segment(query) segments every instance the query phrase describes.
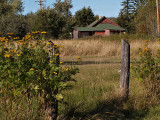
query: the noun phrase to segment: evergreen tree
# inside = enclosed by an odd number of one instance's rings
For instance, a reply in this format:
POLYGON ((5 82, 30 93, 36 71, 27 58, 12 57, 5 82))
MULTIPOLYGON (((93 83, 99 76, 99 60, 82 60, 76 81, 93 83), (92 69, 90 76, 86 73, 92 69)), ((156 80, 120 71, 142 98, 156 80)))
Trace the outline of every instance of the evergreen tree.
POLYGON ((130 33, 135 31, 134 17, 136 16, 137 12, 137 2, 139 1, 135 0, 124 0, 121 5, 123 6, 123 10, 122 8, 117 19, 117 23, 122 27, 126 29, 128 33, 129 32, 130 33))
POLYGON ((117 22, 121 27, 125 28, 128 32, 132 32, 134 31, 138 34, 145 34, 149 35, 156 36, 157 32, 157 28, 156 11, 156 1, 154 0, 124 0, 122 3, 123 7, 124 6, 120 13, 119 14, 118 19, 117 17, 117 22))
POLYGON ((75 13, 75 16, 76 26, 80 26, 83 27, 88 25, 95 21, 94 13, 92 11, 90 7, 86 8, 85 7, 75 13))

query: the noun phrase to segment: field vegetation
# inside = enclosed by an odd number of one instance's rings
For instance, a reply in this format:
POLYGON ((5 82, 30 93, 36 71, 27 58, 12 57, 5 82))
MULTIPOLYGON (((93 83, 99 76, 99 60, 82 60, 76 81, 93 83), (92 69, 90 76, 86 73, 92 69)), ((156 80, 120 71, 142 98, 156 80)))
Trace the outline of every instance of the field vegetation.
MULTIPOLYGON (((113 39, 112 37, 106 38, 93 39, 95 38, 88 39, 72 40, 54 40, 54 43, 58 44, 62 46, 63 46, 63 50, 61 53, 61 55, 66 56, 77 56, 75 55, 84 56, 113 56, 120 57, 121 53, 121 40, 123 37, 120 37, 118 35, 117 40, 115 36, 114 37, 113 39)), ((142 38, 138 39, 130 38, 126 38, 125 40, 129 41, 129 42, 131 46, 131 56, 136 56, 138 53, 138 48, 143 48, 144 46, 145 40, 149 40, 147 39, 142 38)), ((154 52, 152 53, 156 53, 156 52, 159 47, 158 40, 150 40, 149 48, 154 52)), ((124 35, 124 39, 125 37, 124 35)))
MULTIPOLYGON (((60 88, 66 86, 64 90, 55 98, 59 100, 59 110, 58 119, 74 120, 87 119, 93 120, 98 119, 134 119, 158 119, 160 115, 159 96, 159 91, 154 94, 154 92, 147 88, 140 79, 146 80, 151 78, 147 76, 140 78, 135 73, 138 69, 135 70, 135 64, 139 61, 135 61, 143 56, 140 50, 148 49, 150 54, 143 54, 146 55, 152 55, 155 60, 153 64, 154 70, 150 69, 156 76, 155 82, 159 80, 159 44, 159 40, 154 40, 134 39, 128 39, 131 46, 132 66, 130 82, 130 92, 128 102, 123 102, 121 98, 121 94, 119 86, 120 80, 120 72, 118 72, 121 68, 120 63, 121 47, 121 43, 120 39, 112 39, 102 38, 104 39, 70 40, 52 40, 56 45, 60 46, 60 60, 63 64, 62 67, 64 72, 62 75, 71 75, 68 71, 70 68, 65 66, 71 64, 76 65, 79 70, 79 73, 72 77, 77 81, 73 82, 67 82, 67 86, 61 83, 60 88)), ((44 55, 47 54, 47 41, 43 40, 45 36, 42 33, 41 40, 27 40, 32 35, 28 35, 22 40, 18 41, 16 36, 14 40, 5 39, 1 36, 1 55, 3 64, 0 66, 9 65, 5 70, 2 66, 1 68, 4 72, 1 75, 1 96, 0 113, 1 119, 32 119, 36 120, 45 119, 44 95, 40 88, 41 84, 35 79, 39 79, 37 76, 41 70, 44 71, 45 67, 43 68, 37 64, 38 58, 41 56, 44 60, 47 60, 44 55), (15 80, 10 76, 10 72, 14 71, 16 67, 19 67, 25 71, 28 71, 26 75, 25 72, 17 71, 18 74, 21 73, 21 84, 25 81, 32 84, 28 89, 28 85, 22 87, 15 82, 11 82, 15 80), (29 64, 31 61, 34 62, 27 67, 21 66, 25 62, 15 63, 13 68, 9 61, 14 59, 16 61, 24 61, 28 60, 29 64), (39 45, 43 46, 46 50, 44 51, 43 57, 39 54, 40 50, 39 45), (29 98, 27 94, 23 94, 26 90, 32 90, 31 95, 29 98), (28 53, 29 50, 30 57, 23 57, 29 54, 28 53), (8 67, 9 71, 3 76, 8 67), (28 49, 24 46, 29 45, 28 49), (30 81, 32 79, 37 82, 30 81), (11 49, 5 49, 9 47, 11 49), (10 80, 10 83, 6 82, 10 80), (7 88, 6 85, 10 85, 7 88), (4 77, 6 77, 4 82, 4 77), (30 79, 28 82, 27 79, 30 79)), ((56 68, 52 72, 56 77, 56 68)), ((139 71, 143 74, 145 67, 139 71)), ((55 61, 50 61, 50 65, 52 63, 55 61)), ((58 80, 57 76, 54 80, 58 80)), ((44 67, 47 61, 44 63, 44 67)))

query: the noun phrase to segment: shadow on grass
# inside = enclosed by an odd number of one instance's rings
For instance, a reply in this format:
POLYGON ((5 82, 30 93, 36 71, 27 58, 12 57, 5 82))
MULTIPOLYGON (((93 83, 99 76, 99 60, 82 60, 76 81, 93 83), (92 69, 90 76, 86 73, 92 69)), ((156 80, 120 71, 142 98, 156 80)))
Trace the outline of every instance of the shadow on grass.
POLYGON ((125 104, 122 100, 118 98, 115 98, 110 100, 101 102, 97 104, 96 108, 92 109, 94 110, 83 112, 79 112, 75 111, 81 106, 79 105, 75 107, 70 108, 66 115, 65 116, 65 120, 136 120, 143 119, 147 114, 149 112, 148 109, 142 110, 138 110, 140 111, 134 110, 134 108, 133 107, 129 107, 126 109, 124 109, 124 104, 125 104))

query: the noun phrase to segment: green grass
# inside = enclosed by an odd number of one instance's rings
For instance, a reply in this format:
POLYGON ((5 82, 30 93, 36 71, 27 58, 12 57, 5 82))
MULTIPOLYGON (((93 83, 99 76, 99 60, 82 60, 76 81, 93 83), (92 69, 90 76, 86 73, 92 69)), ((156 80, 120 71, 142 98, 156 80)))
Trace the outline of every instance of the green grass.
MULTIPOLYGON (((63 100, 68 102, 68 105, 65 110, 63 110, 60 112, 62 113, 66 112, 67 117, 72 118, 77 118, 75 119, 82 118, 88 118, 92 117, 98 112, 100 112, 105 100, 109 99, 113 95, 115 91, 119 86, 119 81, 120 75, 118 72, 119 68, 120 70, 120 65, 118 64, 93 64, 91 65, 83 65, 79 66, 80 72, 80 73, 75 76, 75 78, 77 81, 76 83, 72 83, 72 89, 64 91, 65 99, 66 100, 63 100)), ((62 108, 64 107, 62 106, 61 106, 62 108)))
POLYGON ((121 69, 120 68, 119 58, 114 59, 114 57, 109 59, 110 58, 106 58, 102 57, 96 59, 102 59, 101 65, 99 62, 95 62, 95 64, 83 64, 83 62, 88 61, 95 61, 96 57, 83 57, 82 55, 82 61, 83 59, 82 65, 78 65, 79 69, 80 69, 80 73, 75 76, 75 79, 78 81, 75 83, 70 83, 72 89, 67 89, 69 90, 64 91, 65 99, 63 100, 67 102, 67 105, 61 104, 60 107, 60 114, 64 116, 65 116, 65 118, 73 120, 86 119, 94 120, 98 119, 103 120, 118 120, 116 119, 125 120, 138 120, 142 119, 147 120, 151 119, 156 120, 160 119, 160 115, 159 112, 160 108, 159 103, 159 99, 153 96, 148 96, 148 95, 145 90, 142 83, 139 81, 135 80, 134 75, 132 78, 132 71, 131 69, 130 86, 130 92, 129 99, 126 103, 121 100, 121 95, 119 87, 120 85, 120 73, 117 71, 121 69), (103 64, 104 60, 105 61, 110 63, 104 64, 103 64), (113 62, 108 62, 111 61, 113 62))
MULTIPOLYGON (((132 77, 130 78, 130 90, 129 99, 126 103, 121 100, 121 95, 119 87, 120 85, 120 73, 117 71, 121 69, 120 68, 119 58, 111 58, 99 57, 99 58, 95 57, 88 57, 82 56, 82 61, 92 61, 84 64, 77 65, 80 71, 74 78, 78 81, 68 83, 69 86, 67 90, 63 91, 64 98, 63 102, 59 102, 59 118, 64 118, 67 120, 160 120, 160 110, 159 99, 153 96, 148 96, 141 83, 132 77), (103 61, 109 62, 104 64, 103 61), (94 61, 97 59, 97 62, 94 61)), ((39 108, 39 101, 37 101, 39 98, 35 96, 35 100, 33 100, 31 105, 32 111, 29 117, 34 120, 44 120, 44 107, 39 108), (40 112, 40 115, 37 114, 40 112)), ((27 107, 25 108, 26 105, 22 107, 23 111, 19 109, 18 114, 20 117, 16 120, 27 119, 25 116, 27 113, 27 107)), ((66 58, 68 57, 62 59, 62 61, 76 61, 76 57, 66 58), (75 58, 75 60, 72 59, 75 58)), ((3 116, 6 111, 0 108, 0 120, 4 120, 3 116)), ((11 110, 8 114, 8 120, 11 113, 11 110)), ((132 76, 132 70, 130 75, 132 76)), ((25 99, 24 102, 28 102, 25 99)), ((15 115, 16 113, 16 107, 15 109, 15 115)))
POLYGON ((102 37, 104 36, 89 36, 82 38, 79 39, 82 40, 93 40, 98 39, 110 41, 116 41, 117 42, 121 40, 121 39, 134 40, 136 39, 141 40, 152 39, 150 40, 155 39, 153 36, 149 36, 142 34, 122 34, 120 35, 116 34, 118 35, 113 34, 113 35, 102 37))

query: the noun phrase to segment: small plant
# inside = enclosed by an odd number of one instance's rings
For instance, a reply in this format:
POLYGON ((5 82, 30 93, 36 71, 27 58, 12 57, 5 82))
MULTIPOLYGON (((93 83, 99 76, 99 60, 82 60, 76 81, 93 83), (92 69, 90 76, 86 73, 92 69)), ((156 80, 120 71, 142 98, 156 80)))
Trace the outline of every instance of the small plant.
MULTIPOLYGON (((152 50, 148 47, 150 41, 148 40, 146 40, 145 43, 144 48, 139 48, 138 55, 138 57, 136 58, 132 58, 133 62, 133 66, 132 69, 134 72, 134 77, 138 78, 136 79, 142 82, 144 86, 147 91, 147 93, 151 93, 153 95, 159 96, 160 98, 160 51, 158 48, 156 54, 153 54, 152 50)), ((159 42, 156 43, 159 44, 159 42)))

